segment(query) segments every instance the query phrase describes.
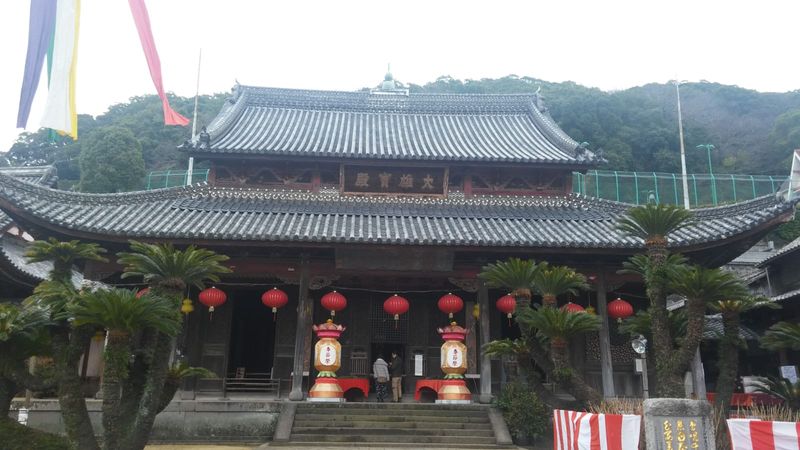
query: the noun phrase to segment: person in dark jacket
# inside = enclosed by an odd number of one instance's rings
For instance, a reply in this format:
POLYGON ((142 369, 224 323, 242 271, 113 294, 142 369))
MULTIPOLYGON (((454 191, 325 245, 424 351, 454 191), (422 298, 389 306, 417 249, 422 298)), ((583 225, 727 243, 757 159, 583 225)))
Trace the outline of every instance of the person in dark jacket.
POLYGON ((404 375, 404 370, 403 361, 396 351, 393 351, 391 359, 389 364, 391 376, 392 390, 393 402, 400 402, 402 398, 402 379, 404 375))

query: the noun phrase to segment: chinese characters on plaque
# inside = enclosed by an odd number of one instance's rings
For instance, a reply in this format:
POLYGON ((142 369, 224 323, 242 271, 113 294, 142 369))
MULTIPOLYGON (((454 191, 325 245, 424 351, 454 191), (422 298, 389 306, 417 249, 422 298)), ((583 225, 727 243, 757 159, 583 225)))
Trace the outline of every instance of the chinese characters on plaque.
POLYGON ((405 194, 431 195, 444 196, 447 179, 447 168, 405 167, 390 167, 351 165, 343 165, 341 170, 342 178, 342 189, 344 193, 382 193, 405 194))
POLYGON ((693 418, 658 418, 656 423, 660 423, 660 430, 663 440, 659 439, 659 450, 698 450, 704 447, 704 440, 700 435, 700 420, 693 418))

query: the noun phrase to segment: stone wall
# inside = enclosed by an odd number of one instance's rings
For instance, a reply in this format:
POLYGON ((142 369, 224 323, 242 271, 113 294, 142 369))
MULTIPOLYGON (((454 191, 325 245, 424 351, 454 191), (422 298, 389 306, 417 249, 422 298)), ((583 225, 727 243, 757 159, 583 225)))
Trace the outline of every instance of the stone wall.
MULTIPOLYGON (((191 401, 179 400, 173 402, 161 413, 157 416, 151 438, 151 442, 169 442, 173 443, 190 442, 264 442, 272 439, 282 402, 271 401, 197 400, 191 401)), ((34 400, 29 410, 28 425, 34 428, 53 433, 63 433, 64 429, 57 400, 34 400)), ((94 428, 98 433, 102 430, 101 419, 101 400, 87 400, 87 405, 94 428)), ((11 416, 17 417, 16 411, 12 411, 11 416)), ((15 403, 12 407, 17 408, 21 405, 15 403)))

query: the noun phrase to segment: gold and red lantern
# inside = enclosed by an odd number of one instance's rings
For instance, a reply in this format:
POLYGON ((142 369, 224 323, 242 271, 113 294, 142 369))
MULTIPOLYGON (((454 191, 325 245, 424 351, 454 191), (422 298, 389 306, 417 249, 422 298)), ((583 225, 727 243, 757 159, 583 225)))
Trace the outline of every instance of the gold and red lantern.
POLYGON ((464 374, 468 368, 467 347, 463 342, 470 331, 453 322, 448 326, 436 329, 444 341, 441 350, 441 369, 445 374, 444 380, 437 394, 437 403, 471 403, 471 394, 465 383, 464 374))
POLYGON ((510 324, 511 319, 516 307, 516 300, 511 294, 507 294, 498 299, 496 303, 496 306, 498 310, 506 314, 510 324))
POLYGON ((227 295, 223 291, 212 286, 200 292, 198 298, 201 303, 209 308, 210 317, 214 312, 215 308, 220 306, 225 303, 227 299, 227 295))
POLYGON ((407 299, 397 294, 395 294, 386 299, 383 305, 384 311, 389 314, 393 315, 395 321, 398 321, 400 315, 406 313, 409 309, 409 303, 407 299))
POLYGON ((272 308, 273 317, 275 321, 278 308, 280 308, 286 305, 288 301, 288 296, 285 292, 281 290, 274 286, 273 289, 269 290, 262 294, 261 299, 262 303, 266 306, 272 308))
POLYGON ((140 290, 135 294, 135 298, 140 298, 149 293, 150 289, 151 288, 147 287, 140 290))
POLYGON ((620 322, 624 319, 629 317, 633 315, 633 309, 632 305, 628 302, 618 297, 607 305, 608 316, 613 319, 615 319, 620 322))
POLYGON ((462 299, 458 296, 451 293, 448 293, 440 298, 438 302, 438 308, 444 313, 448 314, 448 317, 452 319, 455 313, 459 312, 463 308, 464 304, 462 299))
POLYGON ((343 392, 337 380, 336 371, 341 367, 341 346, 338 340, 341 334, 347 328, 341 325, 333 323, 332 319, 328 319, 324 324, 311 326, 319 339, 315 346, 314 366, 318 372, 315 383, 310 390, 308 396, 310 401, 337 402, 343 401, 343 392))
POLYGON ((562 310, 563 310, 570 313, 584 313, 587 311, 580 305, 572 302, 569 302, 563 306, 562 305, 562 310))
POLYGON ((346 297, 334 290, 324 295, 321 299, 321 303, 322 307, 330 311, 330 316, 335 316, 335 313, 345 308, 347 304, 346 297))

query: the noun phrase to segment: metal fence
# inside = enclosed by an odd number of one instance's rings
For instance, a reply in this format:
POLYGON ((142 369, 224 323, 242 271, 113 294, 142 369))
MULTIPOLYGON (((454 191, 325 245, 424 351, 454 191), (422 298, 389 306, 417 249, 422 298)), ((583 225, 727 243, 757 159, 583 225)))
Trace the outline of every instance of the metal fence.
MULTIPOLYGON (((147 177, 146 190, 182 186, 187 184, 187 170, 169 170, 165 171, 154 171, 149 173, 147 177)), ((203 169, 201 170, 193 170, 191 184, 193 184, 207 181, 209 173, 209 169, 203 169)))
MULTIPOLYGON (((589 196, 639 205, 651 202, 683 205, 682 175, 671 173, 647 172, 595 171, 585 173, 573 172, 573 192, 589 196)), ((689 190, 689 198, 691 206, 714 206, 739 202, 777 192, 789 177, 782 176, 727 174, 689 174, 687 179, 689 190)))

